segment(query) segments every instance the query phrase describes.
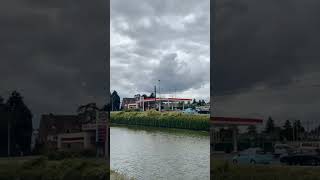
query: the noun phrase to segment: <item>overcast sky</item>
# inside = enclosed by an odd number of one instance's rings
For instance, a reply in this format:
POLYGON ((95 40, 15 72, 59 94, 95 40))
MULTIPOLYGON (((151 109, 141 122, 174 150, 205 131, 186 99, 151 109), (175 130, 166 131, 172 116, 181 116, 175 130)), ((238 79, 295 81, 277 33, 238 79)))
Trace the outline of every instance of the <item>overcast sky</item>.
POLYGON ((0 96, 7 98, 10 91, 17 90, 21 93, 24 98, 25 102, 34 114, 35 126, 39 124, 39 118, 41 114, 51 113, 58 114, 75 114, 79 105, 91 102, 96 102, 100 105, 106 104, 106 97, 107 93, 105 88, 109 79, 106 57, 106 34, 107 10, 106 1, 100 1, 74 0, 67 1, 61 0, 6 0, 1 2, 0 11, 0 86, 0 96))
MULTIPOLYGON (((116 89, 122 97, 130 97, 137 93, 145 93, 150 94, 158 79, 161 79, 161 92, 172 93, 176 90, 177 97, 205 98, 209 96, 209 79, 211 79, 211 93, 214 97, 214 110, 216 115, 266 118, 270 115, 279 122, 289 118, 316 122, 320 122, 320 84, 320 55, 320 20, 320 0, 255 0, 217 0, 216 15, 216 44, 215 57, 212 61, 211 75, 209 71, 209 0, 111 0, 111 90, 116 89)), ((35 115, 36 123, 42 113, 73 114, 79 105, 90 102, 105 103, 107 93, 105 89, 108 80, 106 64, 106 5, 104 1, 90 2, 86 0, 57 1, 31 0, 7 0, 0 5, 0 56, 0 95, 7 98, 9 91, 18 90, 24 97, 26 103, 35 115)))
POLYGON ((158 85, 158 80, 160 80, 161 93, 163 96, 193 98, 209 100, 210 92, 210 11, 209 0, 111 0, 111 90, 115 90, 119 93, 121 97, 132 97, 137 93, 150 95, 154 90, 154 85, 158 85))
POLYGON ((271 115, 279 125, 286 119, 301 119, 306 124, 320 124, 320 58, 320 19, 320 1, 316 0, 254 0, 216 0, 217 4, 216 11, 216 25, 215 58, 212 63, 211 84, 214 105, 213 114, 217 116, 230 116, 260 118, 266 119, 271 115))
MULTIPOLYGON (((106 43, 108 43, 106 36, 107 1, 100 1, 74 0, 68 1, 58 0, 54 1, 38 0, 8 0, 1 2, 0 11, 0 48, 1 52, 0 71, 0 96, 7 99, 11 91, 18 90, 24 98, 25 102, 34 114, 35 126, 38 126, 40 115, 48 113, 61 114, 74 114, 79 105, 91 102, 95 102, 101 106, 106 103, 108 76, 106 43)), ((162 0, 117 0, 111 2, 111 71, 111 90, 116 89, 122 97, 131 97, 137 93, 145 93, 150 94, 156 81, 161 79, 161 92, 172 92, 176 89, 177 97, 185 97, 209 99, 209 1, 185 0, 166 1, 162 0)))

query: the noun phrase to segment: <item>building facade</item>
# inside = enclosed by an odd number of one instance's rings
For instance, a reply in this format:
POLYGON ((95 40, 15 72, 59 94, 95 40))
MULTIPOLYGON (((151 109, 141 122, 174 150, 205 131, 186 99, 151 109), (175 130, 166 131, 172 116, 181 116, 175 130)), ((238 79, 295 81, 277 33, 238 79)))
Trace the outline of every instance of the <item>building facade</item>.
MULTIPOLYGON (((48 148, 53 150, 74 151, 93 150, 97 149, 98 141, 99 136, 97 127, 101 127, 101 128, 105 134, 106 125, 105 123, 101 124, 97 124, 96 120, 88 121, 88 119, 83 116, 75 115, 56 115, 50 114, 48 115, 43 115, 40 122, 39 133, 39 139, 40 143, 44 145, 48 148)), ((104 145, 101 146, 105 149, 104 145)), ((101 135, 106 136, 106 134, 101 135)), ((102 139, 105 140, 106 138, 102 139)))

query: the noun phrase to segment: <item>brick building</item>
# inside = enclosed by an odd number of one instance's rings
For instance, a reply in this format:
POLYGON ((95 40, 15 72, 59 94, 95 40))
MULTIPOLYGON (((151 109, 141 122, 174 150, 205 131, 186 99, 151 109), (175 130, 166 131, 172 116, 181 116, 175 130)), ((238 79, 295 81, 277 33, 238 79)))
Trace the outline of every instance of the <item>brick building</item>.
POLYGON ((97 131, 95 119, 91 122, 85 121, 83 116, 73 115, 56 115, 50 114, 48 115, 42 115, 40 123, 39 132, 39 141, 43 144, 50 149, 59 150, 75 151, 90 150, 95 150, 97 143, 97 131))

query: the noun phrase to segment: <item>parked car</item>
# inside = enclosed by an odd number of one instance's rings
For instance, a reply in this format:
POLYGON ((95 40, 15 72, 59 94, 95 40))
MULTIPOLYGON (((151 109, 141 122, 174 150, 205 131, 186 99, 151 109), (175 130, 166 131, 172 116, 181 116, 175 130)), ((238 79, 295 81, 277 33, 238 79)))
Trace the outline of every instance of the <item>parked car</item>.
POLYGON ((280 158, 280 162, 284 164, 291 165, 298 165, 305 166, 303 165, 315 166, 319 166, 320 164, 320 157, 316 155, 302 154, 298 154, 294 155, 290 155, 286 156, 280 158))
POLYGON ((239 153, 238 155, 234 156, 232 160, 234 164, 242 163, 245 164, 270 164, 273 158, 272 154, 269 154, 265 152, 260 148, 249 148, 239 153))
POLYGON ((294 148, 286 144, 276 144, 274 147, 274 156, 277 157, 281 157, 285 155, 287 155, 293 152, 294 150, 294 148))
POLYGON ((297 149, 292 153, 288 155, 284 156, 280 158, 280 162, 289 165, 302 165, 319 166, 320 164, 320 151, 318 148, 312 147, 301 147, 297 149))
POLYGON ((188 108, 183 111, 182 112, 186 114, 197 114, 199 113, 195 110, 191 108, 188 108))
POLYGON ((293 150, 293 154, 298 154, 311 155, 320 156, 320 150, 318 148, 312 147, 299 147, 301 148, 297 148, 294 152, 293 150))

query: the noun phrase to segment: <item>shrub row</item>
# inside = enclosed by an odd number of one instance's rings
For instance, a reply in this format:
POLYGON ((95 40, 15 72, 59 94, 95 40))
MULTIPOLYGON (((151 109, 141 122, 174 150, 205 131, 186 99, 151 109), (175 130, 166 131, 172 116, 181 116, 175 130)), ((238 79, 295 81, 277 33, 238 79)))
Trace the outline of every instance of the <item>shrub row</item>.
POLYGON ((212 163, 214 167, 212 173, 213 179, 218 180, 320 180, 320 171, 315 166, 314 168, 310 167, 299 167, 291 166, 269 165, 254 166, 248 165, 238 165, 234 166, 226 162, 218 162, 216 161, 212 163))
POLYGON ((10 162, 0 162, 0 180, 93 180, 91 179, 100 180, 105 180, 109 179, 109 175, 107 167, 104 164, 92 161, 77 159, 68 159, 60 161, 50 161, 45 157, 35 159, 24 162, 17 162, 15 159, 10 162))
POLYGON ((111 123, 116 124, 138 125, 143 126, 161 127, 166 128, 176 128, 183 129, 198 130, 209 131, 209 115, 196 115, 186 114, 174 112, 162 112, 162 113, 155 111, 147 111, 145 112, 121 112, 111 113, 111 123))
POLYGON ((45 156, 50 160, 61 160, 69 158, 75 158, 90 157, 94 157, 96 156, 96 152, 93 150, 85 150, 77 152, 65 151, 58 151, 50 150, 45 153, 45 156))

